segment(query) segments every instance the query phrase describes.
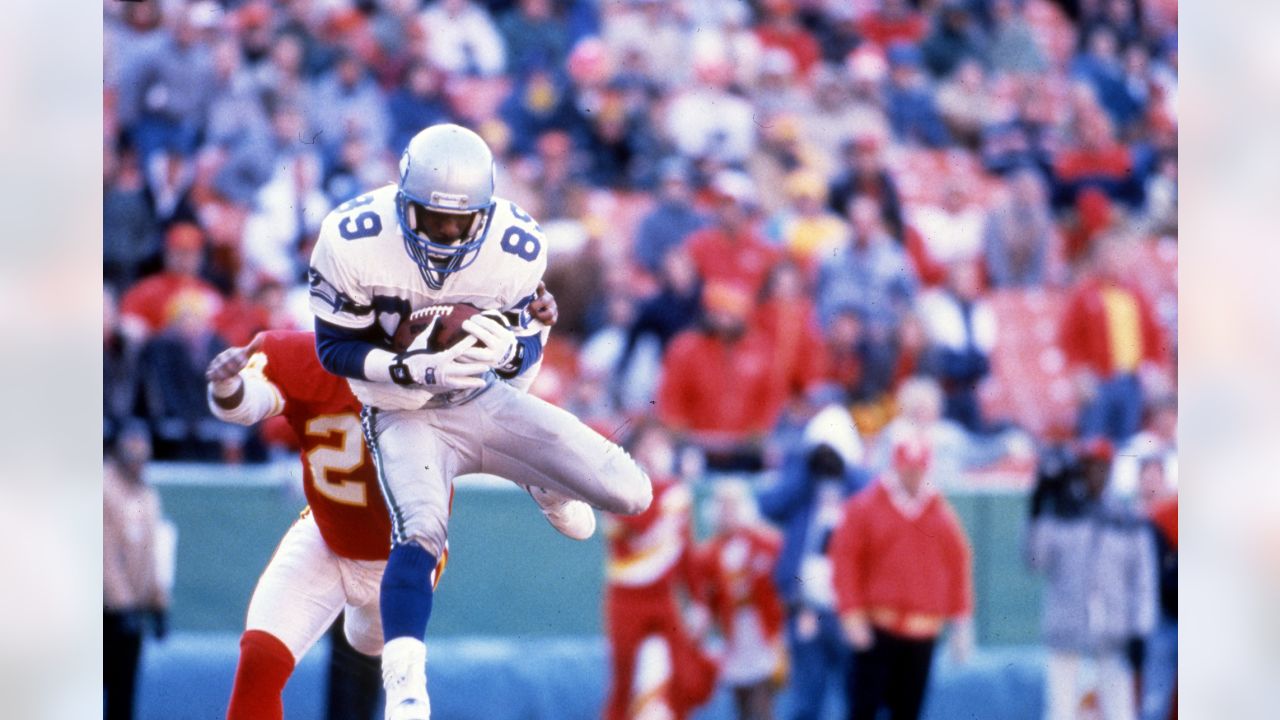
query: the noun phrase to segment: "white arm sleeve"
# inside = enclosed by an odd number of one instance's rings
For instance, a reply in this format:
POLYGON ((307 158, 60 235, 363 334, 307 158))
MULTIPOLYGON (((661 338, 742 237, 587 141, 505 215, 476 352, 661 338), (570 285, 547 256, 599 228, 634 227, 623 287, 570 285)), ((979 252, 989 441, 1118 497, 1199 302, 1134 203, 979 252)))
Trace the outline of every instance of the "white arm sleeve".
POLYGON ((239 374, 243 382, 243 395, 239 404, 233 408, 227 409, 220 406, 214 401, 212 386, 207 389, 207 401, 212 414, 220 420, 246 426, 251 425, 283 412, 285 403, 284 398, 276 386, 260 374, 247 369, 239 374))

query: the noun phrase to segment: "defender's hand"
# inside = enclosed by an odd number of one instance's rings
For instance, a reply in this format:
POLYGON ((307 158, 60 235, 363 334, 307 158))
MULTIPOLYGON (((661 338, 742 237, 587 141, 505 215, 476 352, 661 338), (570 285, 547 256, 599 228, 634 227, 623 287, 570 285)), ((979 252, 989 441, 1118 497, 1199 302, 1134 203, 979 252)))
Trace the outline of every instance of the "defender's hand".
POLYGON ((553 327, 558 322, 558 307, 555 297, 546 287, 545 282, 540 282, 537 288, 536 297, 528 306, 530 316, 535 320, 549 327, 553 327))
POLYGON ((396 356, 389 370, 393 382, 402 385, 420 385, 434 393, 440 393, 458 390, 478 389, 486 385, 482 375, 490 369, 486 364, 465 361, 461 356, 476 345, 476 338, 470 337, 441 352, 433 353, 416 343, 407 351, 396 356))
POLYGON ((491 317, 478 313, 462 323, 462 329, 471 334, 479 342, 460 359, 466 362, 482 363, 488 367, 497 369, 506 368, 515 360, 517 351, 517 338, 510 329, 491 317))
POLYGON ((260 350, 263 343, 263 335, 259 332, 247 346, 228 348, 217 355, 208 365, 206 371, 206 378, 210 383, 215 396, 222 397, 229 396, 237 390, 242 382, 238 375, 248 364, 252 356, 260 350))

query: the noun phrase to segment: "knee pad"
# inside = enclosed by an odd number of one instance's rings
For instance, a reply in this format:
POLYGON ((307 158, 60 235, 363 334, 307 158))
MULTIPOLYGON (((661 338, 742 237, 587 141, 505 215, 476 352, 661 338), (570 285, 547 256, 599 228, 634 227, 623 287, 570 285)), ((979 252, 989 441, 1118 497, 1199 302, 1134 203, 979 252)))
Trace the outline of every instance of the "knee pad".
POLYGON ((347 641, 353 649, 366 656, 375 657, 381 654, 384 643, 380 630, 376 632, 366 623, 352 622, 352 618, 349 614, 344 625, 344 633, 347 641))

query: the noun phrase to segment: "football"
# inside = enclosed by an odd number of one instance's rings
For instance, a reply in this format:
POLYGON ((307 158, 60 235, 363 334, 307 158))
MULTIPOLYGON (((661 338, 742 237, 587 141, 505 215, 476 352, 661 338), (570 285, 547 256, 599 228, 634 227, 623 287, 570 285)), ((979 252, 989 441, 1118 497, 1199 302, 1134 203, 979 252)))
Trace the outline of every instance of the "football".
POLYGON ((477 314, 484 314, 506 325, 508 321, 499 311, 482 311, 477 307, 468 303, 435 304, 414 311, 400 323, 393 338, 393 346, 396 352, 404 352, 422 332, 430 332, 427 342, 427 348, 432 352, 440 352, 453 346, 469 335, 462 327, 464 321, 477 314))

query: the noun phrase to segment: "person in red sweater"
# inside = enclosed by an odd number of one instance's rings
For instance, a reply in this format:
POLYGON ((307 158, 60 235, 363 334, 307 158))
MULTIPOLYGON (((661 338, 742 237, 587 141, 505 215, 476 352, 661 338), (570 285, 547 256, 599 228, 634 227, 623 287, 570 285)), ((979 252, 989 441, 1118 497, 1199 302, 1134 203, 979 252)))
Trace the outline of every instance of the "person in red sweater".
POLYGON ((707 465, 718 470, 758 471, 763 468, 762 442, 781 416, 783 389, 774 372, 775 351, 769 335, 748 322, 753 312, 752 296, 741 288, 716 282, 705 287, 703 294, 703 317, 699 326, 676 335, 664 356, 656 401, 657 417, 678 433, 684 434, 706 454, 707 465))
POLYGON ((705 282, 726 282, 741 285, 752 295, 758 293, 763 286, 771 269, 781 259, 782 251, 761 238, 755 227, 757 208, 756 190, 749 176, 737 170, 721 170, 713 179, 710 190, 715 212, 715 222, 711 225, 694 232, 687 238, 687 249, 699 275, 705 282))
POLYGON ((827 550, 832 562, 837 609, 847 638, 856 653, 847 684, 850 720, 873 720, 884 707, 893 720, 917 719, 921 713, 937 636, 948 621, 957 621, 952 633, 954 653, 963 661, 972 645, 972 582, 971 551, 965 532, 950 505, 925 479, 932 453, 923 435, 907 434, 894 443, 890 467, 874 483, 848 500, 827 550))
POLYGON ((923 40, 928 27, 925 17, 914 10, 906 0, 882 0, 879 9, 863 16, 857 23, 858 34, 869 43, 884 49, 896 42, 918 43, 923 40))
POLYGON ((174 312, 175 306, 191 295, 198 296, 199 301, 216 312, 221 308, 223 300, 218 290, 199 276, 204 256, 205 237, 200 228, 192 223, 176 223, 166 232, 163 271, 139 281, 125 292, 120 302, 121 330, 131 340, 140 341, 163 329, 174 312))
POLYGON ((725 642, 720 671, 721 683, 732 690, 739 720, 772 720, 774 699, 785 675, 785 654, 782 647, 783 606, 773 579, 773 572, 781 551, 782 540, 779 533, 761 522, 749 487, 741 480, 720 480, 714 490, 715 533, 698 552, 698 567, 713 616, 725 642))
POLYGON ((787 52, 795 63, 795 79, 806 83, 811 70, 822 58, 819 44, 800 22, 795 5, 792 0, 766 0, 761 4, 765 18, 756 29, 755 33, 763 49, 778 48, 787 52))
POLYGON ((705 625, 708 609, 697 601, 700 591, 695 575, 691 515, 693 499, 689 488, 672 475, 675 452, 670 434, 658 423, 646 423, 634 431, 628 448, 653 479, 653 501, 645 512, 633 516, 606 515, 605 529, 608 545, 606 568, 605 615, 612 662, 611 686, 602 717, 606 720, 659 716, 681 720, 708 699, 714 687, 716 665, 698 649, 683 621, 677 601, 677 589, 683 587, 695 602, 693 614, 705 625), (645 647, 664 643, 670 660, 666 673, 645 647))
POLYGON ((1158 390, 1169 383, 1167 372, 1169 350, 1150 303, 1139 289, 1128 280, 1134 240, 1121 232, 1100 237, 1093 254, 1093 273, 1083 278, 1073 290, 1060 321, 1059 342, 1075 380, 1080 399, 1077 434, 1085 438, 1105 436, 1119 447, 1140 429, 1146 394, 1144 384, 1158 390))

